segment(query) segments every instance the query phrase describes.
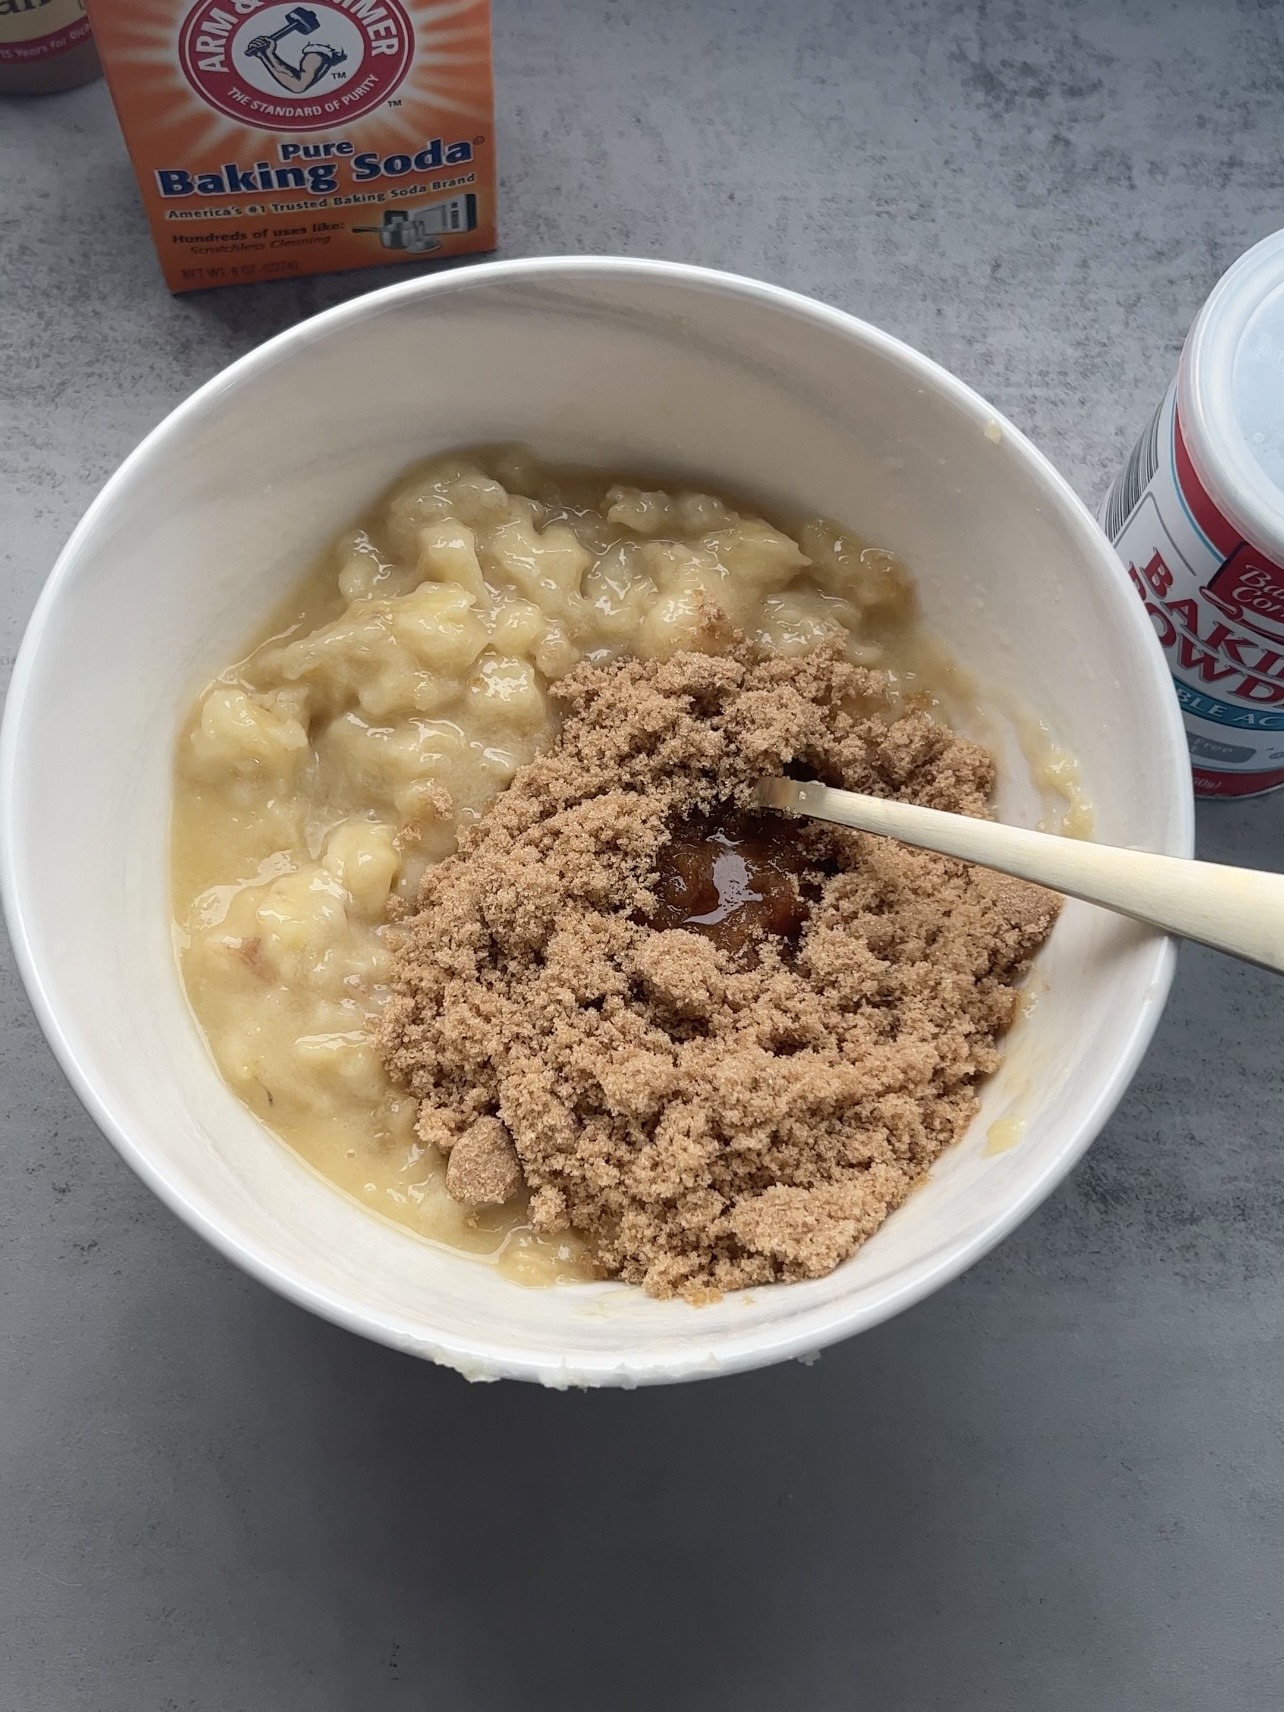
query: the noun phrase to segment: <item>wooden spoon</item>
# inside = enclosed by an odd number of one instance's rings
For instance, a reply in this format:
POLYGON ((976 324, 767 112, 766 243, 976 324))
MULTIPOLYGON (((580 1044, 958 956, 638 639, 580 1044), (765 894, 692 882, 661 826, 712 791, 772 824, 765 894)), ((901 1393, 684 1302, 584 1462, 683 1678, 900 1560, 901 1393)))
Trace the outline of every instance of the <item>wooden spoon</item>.
POLYGON ((758 797, 764 807, 821 819, 985 866, 1097 905, 1276 972, 1284 972, 1284 876, 1091 843, 801 781, 770 777, 759 784, 758 797))

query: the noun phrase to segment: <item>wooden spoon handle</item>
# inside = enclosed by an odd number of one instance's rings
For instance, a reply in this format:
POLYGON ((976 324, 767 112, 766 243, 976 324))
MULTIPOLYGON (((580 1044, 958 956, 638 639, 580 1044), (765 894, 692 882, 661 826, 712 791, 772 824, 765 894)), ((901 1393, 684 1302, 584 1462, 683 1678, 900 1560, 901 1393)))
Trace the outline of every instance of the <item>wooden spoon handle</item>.
POLYGON ((1086 842, 805 782, 777 778, 762 781, 759 794, 764 806, 822 819, 979 864, 1059 891, 1277 972, 1284 972, 1284 875, 1206 863, 1086 842))

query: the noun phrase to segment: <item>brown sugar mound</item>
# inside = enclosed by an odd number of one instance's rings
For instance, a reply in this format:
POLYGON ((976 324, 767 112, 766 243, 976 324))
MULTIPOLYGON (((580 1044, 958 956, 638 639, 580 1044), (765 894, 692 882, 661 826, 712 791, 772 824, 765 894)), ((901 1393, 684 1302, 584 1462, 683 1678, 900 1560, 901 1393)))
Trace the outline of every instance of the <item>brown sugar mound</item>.
POLYGON ((556 748, 521 769, 484 818, 461 834, 458 852, 425 874, 416 910, 399 924, 397 986, 380 1022, 379 1048, 391 1075, 420 1100, 419 1133, 447 1153, 464 1148, 456 1178, 492 1198, 525 1180, 535 1227, 580 1232, 602 1273, 697 1301, 731 1288, 825 1275, 870 1236, 967 1125, 1017 1005, 1016 983, 1053 926, 1060 900, 1041 889, 874 837, 772 816, 771 829, 789 855, 790 931, 719 936, 712 911, 688 927, 665 926, 664 863, 692 827, 752 812, 754 781, 780 770, 972 815, 987 815, 995 768, 986 751, 892 697, 882 676, 847 664, 837 643, 796 657, 679 653, 668 660, 581 667, 555 688, 565 718, 556 748))

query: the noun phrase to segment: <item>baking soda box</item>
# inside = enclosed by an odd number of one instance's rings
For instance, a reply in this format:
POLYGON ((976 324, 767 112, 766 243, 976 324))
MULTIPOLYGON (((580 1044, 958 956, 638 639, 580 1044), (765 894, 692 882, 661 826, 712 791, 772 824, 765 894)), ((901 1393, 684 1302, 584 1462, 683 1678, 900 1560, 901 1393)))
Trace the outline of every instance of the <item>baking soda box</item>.
POLYGON ((495 245, 493 113, 489 0, 316 0, 306 6, 252 0, 89 0, 93 31, 141 190, 167 283, 177 291, 489 250, 495 245))

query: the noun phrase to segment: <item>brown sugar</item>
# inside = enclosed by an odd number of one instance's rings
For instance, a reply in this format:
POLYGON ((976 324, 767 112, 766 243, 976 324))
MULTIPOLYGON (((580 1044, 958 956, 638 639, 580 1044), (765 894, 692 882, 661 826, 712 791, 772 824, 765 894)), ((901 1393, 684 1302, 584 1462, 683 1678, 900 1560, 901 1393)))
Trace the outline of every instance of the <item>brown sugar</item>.
POLYGON ((870 1236, 967 1125, 1017 1005, 1016 983, 1055 922, 1060 900, 1038 888, 860 833, 752 813, 755 780, 780 770, 972 815, 987 815, 995 768, 985 750, 893 698, 883 677, 847 663, 837 643, 799 656, 757 656, 743 643, 727 653, 581 667, 555 688, 565 718, 556 748, 522 768, 485 817, 460 835, 458 853, 426 872, 416 908, 399 924, 397 989, 380 1022, 379 1048, 392 1077, 419 1099, 419 1135, 448 1152, 450 1193, 482 1202, 525 1183, 536 1228, 580 1232, 603 1273, 697 1301, 734 1287, 823 1276, 870 1236))
POLYGON ((453 1142, 448 1151, 446 1182, 448 1192, 457 1200, 475 1206, 504 1204, 517 1194, 522 1184, 521 1164, 506 1127, 496 1117, 480 1117, 453 1142))

